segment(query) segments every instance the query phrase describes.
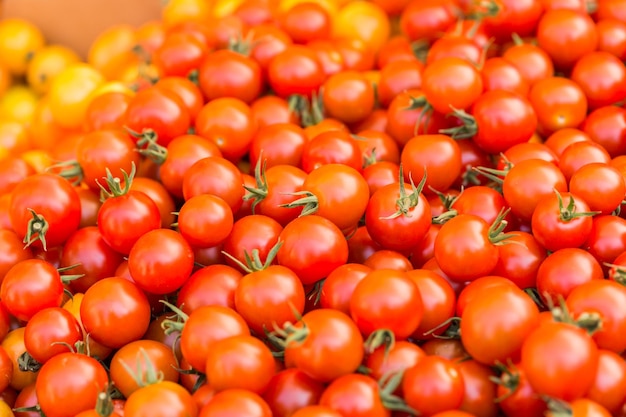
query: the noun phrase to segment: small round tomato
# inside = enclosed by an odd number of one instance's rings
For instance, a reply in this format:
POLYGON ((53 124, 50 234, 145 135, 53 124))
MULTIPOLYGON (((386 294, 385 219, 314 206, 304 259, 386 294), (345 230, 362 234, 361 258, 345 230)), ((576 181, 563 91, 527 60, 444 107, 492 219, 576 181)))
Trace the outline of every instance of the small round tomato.
POLYGON ((239 99, 246 103, 250 103, 256 99, 260 94, 263 87, 263 81, 260 65, 253 59, 240 53, 230 50, 218 50, 207 55, 198 69, 198 83, 207 101, 222 97, 227 97, 239 99))
POLYGON ((283 51, 278 54, 269 62, 268 69, 268 82, 273 91, 279 96, 285 98, 294 94, 309 96, 322 85, 326 77, 323 71, 320 63, 315 53, 312 49, 299 45, 290 45, 283 51))
POLYGON ((77 342, 82 341, 83 337, 81 326, 75 317, 67 310, 60 307, 53 307, 40 310, 27 323, 24 335, 24 342, 27 351, 32 358, 41 364, 45 363, 54 356, 64 352, 68 352, 77 342))
POLYGON ((425 178, 424 191, 429 193, 430 188, 440 191, 447 190, 454 182, 461 173, 461 151, 455 140, 446 135, 440 134, 429 135, 423 134, 414 137, 407 142, 401 152, 401 161, 405 181, 418 183, 425 178))
POLYGON ((300 370, 295 368, 291 368, 278 372, 272 377, 263 397, 270 407, 274 417, 284 417, 296 415, 298 410, 318 404, 320 398, 325 387, 322 383, 316 381, 300 370))
POLYGON ((546 51, 538 46, 531 43, 520 43, 508 48, 502 55, 503 58, 515 66, 525 81, 531 86, 543 79, 554 76, 554 65, 551 58, 546 51))
POLYGON ((191 71, 198 69, 209 50, 208 46, 199 38, 190 33, 178 32, 172 32, 167 35, 161 45, 156 49, 152 55, 152 62, 164 77, 177 76, 185 77, 189 75, 191 71))
POLYGON ((365 337, 369 337, 374 332, 381 329, 390 330, 399 341, 405 339, 415 332, 421 321, 424 311, 422 299, 417 284, 410 278, 406 272, 383 269, 372 271, 359 281, 355 287, 350 300, 350 312, 353 319, 365 337))
POLYGON ((401 13, 400 20, 401 31, 412 41, 421 40, 431 41, 437 38, 439 34, 444 32, 456 22, 458 16, 461 11, 458 2, 450 0, 436 0, 432 1, 412 0, 406 6, 401 13))
POLYGON ((366 118, 374 109, 375 100, 374 87, 362 74, 356 71, 344 71, 330 76, 321 87, 323 92, 323 104, 325 112, 330 116, 346 123, 353 123, 358 122, 366 118))
POLYGON ((460 58, 454 57, 449 57, 438 60, 425 67, 422 77, 422 88, 427 99, 430 104, 437 111, 444 114, 450 113, 454 110, 466 110, 478 99, 483 92, 483 82, 479 72, 472 64, 460 58))
POLYGON ((580 58, 573 67, 570 77, 574 81, 581 87, 587 98, 590 110, 614 104, 620 102, 626 98, 626 69, 620 59, 613 55, 607 52, 595 51, 580 58), (602 74, 602 83, 598 83, 598 77, 602 74))
POLYGON ((559 168, 568 181, 569 181, 574 173, 585 165, 593 163, 601 163, 608 164, 611 160, 609 153, 600 145, 592 141, 581 141, 572 144, 565 148, 559 160, 559 168))
POLYGON ((112 277, 103 279, 93 284, 85 293, 80 306, 80 315, 85 331, 97 341, 108 347, 117 348, 142 337, 148 328, 150 320, 150 305, 146 296, 137 285, 127 279, 119 277, 112 277))
POLYGON ((166 229, 156 229, 141 236, 133 246, 128 257, 128 263, 131 276, 140 288, 154 294, 166 294, 177 290, 187 281, 193 269, 194 255, 189 243, 177 232, 166 229))
POLYGON ((148 417, 157 415, 160 413, 169 417, 196 417, 198 413, 197 405, 193 399, 191 393, 179 384, 169 381, 163 381, 147 385, 135 391, 126 401, 124 407, 124 417, 148 417))
POLYGON ((483 80, 485 91, 501 90, 513 92, 525 97, 529 91, 530 83, 522 75, 515 65, 502 57, 494 57, 486 60, 483 65, 481 73, 483 80))
POLYGON ((565 69, 569 69, 582 57, 592 52, 596 49, 598 41, 598 36, 594 22, 588 14, 579 11, 563 9, 549 10, 544 13, 539 22, 537 28, 537 38, 539 46, 549 54, 556 66, 565 69))
POLYGON ((3 63, 14 75, 22 75, 26 73, 28 67, 28 63, 33 54, 45 46, 45 39, 41 30, 34 24, 24 19, 16 18, 9 18, 8 16, 2 20, 0 27, 0 56, 3 63))
POLYGON ((440 326, 455 315, 455 307, 456 295, 451 285, 442 277, 435 272, 423 269, 416 269, 408 271, 408 275, 417 285, 423 306, 423 314, 421 322, 412 336, 419 340, 428 340, 443 332, 447 329, 440 326), (432 332, 430 331, 438 327, 437 331, 432 332))
POLYGON ((402 383, 405 401, 409 406, 421 414, 431 416, 440 412, 456 409, 462 404, 465 388, 462 376, 455 363, 442 357, 434 356, 427 356, 420 359, 416 364, 405 371, 402 383))
POLYGON ((235 416, 245 411, 247 417, 273 417, 272 411, 267 403, 262 397, 255 393, 245 389, 231 388, 233 389, 227 389, 216 394, 209 401, 200 411, 198 417, 235 416))
POLYGON ((241 172, 235 164, 220 156, 208 156, 197 161, 186 170, 183 176, 182 189, 184 199, 187 200, 197 195, 204 194, 211 194, 219 197, 226 201, 234 214, 240 209, 243 203, 244 190, 242 176, 241 172))
POLYGON ((569 78, 551 76, 538 81, 531 87, 528 98, 537 116, 539 130, 546 134, 550 134, 560 129, 567 128, 576 128, 584 121, 587 113, 588 105, 587 99, 581 87, 569 78))
POLYGON ((372 377, 368 375, 356 374, 350 374, 341 376, 334 380, 327 386, 320 399, 320 405, 329 407, 339 412, 343 415, 361 416, 382 417, 389 416, 390 412, 385 405, 382 390, 376 380, 372 377))
POLYGON ((277 255, 277 260, 279 264, 289 268, 296 273, 304 284, 312 284, 325 277, 337 267, 346 263, 348 258, 348 247, 345 237, 339 228, 329 220, 317 215, 309 215, 293 220, 285 226, 279 237, 279 242, 282 242, 277 255))
POLYGON ((601 163, 591 163, 583 166, 573 173, 570 179, 569 186, 571 192, 579 196, 589 205, 589 209, 593 211, 598 211, 602 214, 608 214, 614 211, 620 204, 626 194, 626 184, 623 175, 615 168, 609 165, 601 163))
POLYGON ((326 278, 322 287, 320 297, 320 306, 323 308, 330 308, 350 314, 350 300, 356 286, 372 269, 370 267, 357 263, 349 263, 340 266, 333 270, 326 278))
POLYGON ((191 246, 204 248, 215 246, 221 243, 228 237, 232 230, 234 221, 231 207, 221 198, 217 196, 208 194, 199 194, 185 201, 181 207, 178 216, 178 229, 183 237, 191 246))
POLYGON ((582 130, 591 140, 600 145, 614 158, 626 154, 626 109, 616 106, 610 105, 595 109, 588 114, 581 128, 582 130))
POLYGON ((115 353, 111 359, 110 369, 111 381, 120 392, 127 398, 141 387, 133 377, 136 376, 145 381, 152 371, 162 375, 163 380, 167 381, 178 382, 179 374, 176 369, 177 363, 171 346, 168 346, 162 343, 150 340, 138 340, 129 343, 123 346, 115 353), (137 373, 134 375, 129 374, 128 368, 137 373))
POLYGON ((523 343, 521 353, 521 364, 532 387, 539 394, 567 401, 575 400, 584 396, 593 384, 599 361, 598 349, 591 337, 586 331, 572 324, 557 322, 549 322, 536 327, 528 336, 523 343), (567 343, 571 348, 566 351, 561 350, 563 343, 567 343), (554 383, 565 378, 570 382, 566 384, 554 383))
POLYGON ((274 123, 259 128, 250 145, 249 156, 250 161, 257 162, 262 161, 263 166, 267 169, 277 165, 290 165, 295 167, 299 167, 301 162, 303 149, 307 139, 303 128, 296 124, 292 123, 274 123))
POLYGON ((536 286, 537 270, 547 255, 546 249, 542 247, 533 235, 526 232, 517 231, 512 232, 507 244, 498 246, 499 257, 498 262, 492 273, 493 274, 507 278, 521 289, 531 288, 536 286))
POLYGON ((303 148, 301 166, 304 171, 309 173, 325 164, 342 164, 351 167, 360 172, 363 165, 363 156, 355 138, 352 137, 349 132, 340 130, 322 132, 316 135, 306 142, 303 148))

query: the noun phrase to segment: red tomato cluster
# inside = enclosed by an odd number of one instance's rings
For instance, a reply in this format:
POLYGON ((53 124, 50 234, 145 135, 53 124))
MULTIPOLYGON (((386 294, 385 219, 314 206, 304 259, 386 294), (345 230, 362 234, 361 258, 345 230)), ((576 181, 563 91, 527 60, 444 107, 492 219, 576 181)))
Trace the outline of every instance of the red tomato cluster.
POLYGON ((626 141, 626 0, 392 0, 350 1, 254 0, 223 2, 213 8, 204 0, 169 0, 159 21, 135 28, 119 25, 97 38, 85 63, 61 47, 46 46, 27 22, 0 21, 0 90, 0 109, 10 109, 0 119, 0 417, 398 417, 416 415, 426 417, 625 417, 626 409, 626 141))

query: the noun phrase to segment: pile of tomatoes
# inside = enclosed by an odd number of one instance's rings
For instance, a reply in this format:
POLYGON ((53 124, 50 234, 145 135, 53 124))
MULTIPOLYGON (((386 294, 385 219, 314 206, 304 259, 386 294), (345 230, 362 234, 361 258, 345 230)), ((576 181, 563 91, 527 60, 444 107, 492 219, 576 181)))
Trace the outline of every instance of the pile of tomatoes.
POLYGON ((67 47, 47 44, 38 27, 17 18, 0 22, 0 416, 37 417, 383 417, 416 415, 426 417, 624 417, 626 412, 626 109, 626 0, 246 0, 242 1, 168 0, 160 20, 137 27, 117 25, 98 36, 85 60, 67 47))

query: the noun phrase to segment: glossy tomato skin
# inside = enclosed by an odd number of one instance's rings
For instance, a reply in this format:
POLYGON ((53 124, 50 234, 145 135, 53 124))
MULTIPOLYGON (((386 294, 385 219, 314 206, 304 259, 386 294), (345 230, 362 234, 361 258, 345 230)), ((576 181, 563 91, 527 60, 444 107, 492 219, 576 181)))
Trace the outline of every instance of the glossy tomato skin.
POLYGON ((308 215, 294 220, 287 224, 279 236, 279 240, 282 244, 277 255, 278 264, 285 266, 297 274, 304 285, 312 284, 325 277, 337 267, 346 263, 348 258, 348 245, 344 236, 340 229, 330 221, 320 216, 314 215, 308 215))
POLYGON ((148 328, 150 320, 150 305, 146 295, 132 282, 122 277, 110 277, 99 281, 91 286, 85 293, 80 306, 80 316, 85 330, 95 340, 108 347, 117 348, 142 337, 148 328))
POLYGON ((81 326, 75 317, 68 311, 60 307, 54 307, 41 310, 34 315, 27 323, 24 335, 24 341, 26 349, 33 359, 40 363, 44 363, 54 356, 61 353, 70 351, 69 347, 74 346, 77 342, 82 341, 83 337, 81 326))
POLYGON ((131 417, 165 416, 172 417, 196 417, 198 414, 197 406, 189 392, 179 384, 169 381, 163 381, 155 384, 145 386, 134 392, 126 401, 124 408, 124 417, 131 417))
POLYGON ((41 309, 49 307, 59 307, 62 301, 64 288, 58 271, 49 263, 40 259, 27 259, 16 264, 7 272, 0 286, 0 298, 5 308, 14 316, 20 320, 28 320, 41 309))
POLYGON ((288 367, 297 367, 314 379, 321 382, 329 382, 341 376, 353 373, 361 363, 364 356, 363 338, 357 327, 349 316, 341 312, 330 309, 317 309, 306 313, 299 322, 294 325, 297 329, 305 325, 309 331, 304 341, 288 343, 285 349, 285 362, 288 367))
POLYGON ((476 295, 464 308, 461 318, 461 333, 464 346, 474 359, 486 365, 492 365, 499 362, 505 364, 507 360, 516 358, 527 336, 537 327, 539 318, 539 311, 532 299, 516 287, 500 286, 485 289, 482 293, 476 295))
POLYGON ((537 272, 542 262, 547 256, 547 250, 541 246, 534 236, 530 233, 517 231, 512 233, 509 244, 502 245, 498 246, 499 255, 497 264, 492 273, 506 278, 517 285, 521 289, 531 288, 536 286, 537 272))
POLYGON ((412 336, 418 340, 428 340, 433 338, 445 331, 445 327, 431 333, 427 333, 443 324, 447 320, 454 316, 455 308, 456 295, 451 285, 445 279, 435 272, 422 269, 414 269, 407 272, 408 276, 414 281, 418 288, 424 306, 422 320, 412 336))
POLYGON ((260 95, 263 86, 263 82, 260 65, 256 61, 249 57, 234 51, 228 50, 218 50, 207 55, 198 69, 198 82, 207 101, 222 97, 233 97, 238 98, 249 104, 260 95))
POLYGON ((598 365, 598 348, 589 335, 582 329, 571 324, 554 322, 543 323, 530 333, 522 345, 521 358, 521 365, 524 369, 531 385, 538 393, 567 401, 571 401, 583 397, 593 384, 598 365), (566 377, 571 382, 567 384, 554 384, 554 382, 566 377), (570 347, 566 353, 560 350, 564 343, 570 347))
POLYGON ((480 74, 471 63, 461 58, 455 57, 447 57, 436 61, 425 67, 422 78, 422 86, 425 95, 428 101, 433 107, 437 111, 443 114, 447 114, 455 110, 466 110, 480 97, 483 92, 483 82, 480 74))
POLYGON ((626 364, 621 356, 614 352, 603 349, 599 349, 599 359, 598 368, 594 383, 588 392, 587 397, 603 406, 613 414, 617 414, 622 408, 626 400, 626 396, 624 388, 626 385, 626 364))
POLYGON ((400 202, 403 196, 401 185, 397 182, 380 188, 370 198, 365 214, 365 222, 367 230, 373 240, 385 249, 402 251, 417 246, 425 236, 431 224, 430 211, 430 205, 422 193, 415 195, 418 190, 412 190, 411 184, 405 182, 402 186, 406 195, 416 200, 416 205, 407 209, 405 214, 401 211, 400 202), (396 217, 392 217, 397 213, 401 214, 396 217))
MULTIPOLYGON (((33 219, 30 209, 43 216, 48 223, 49 227, 45 235, 47 246, 52 248, 65 242, 70 235, 79 227, 81 215, 80 199, 76 191, 68 181, 57 175, 44 173, 30 176, 18 183, 12 191, 9 206, 11 225, 20 238, 24 238, 27 233, 29 221, 33 219)), ((42 242, 36 241, 32 244, 41 249, 42 242)))
POLYGON ((277 417, 285 417, 291 415, 301 408, 318 404, 319 400, 325 388, 323 384, 313 379, 300 370, 295 368, 281 370, 273 376, 263 396, 264 399, 268 404, 272 410, 273 415, 277 417))
POLYGON ((130 190, 126 194, 106 199, 98 211, 98 228, 104 241, 114 250, 124 255, 128 255, 136 241, 146 233, 161 227, 161 218, 159 210, 155 202, 143 192, 130 190))
POLYGON ((207 404, 203 406, 197 417, 217 417, 238 416, 261 417, 272 417, 272 411, 265 400, 257 394, 244 389, 237 389, 233 388, 222 391, 216 394, 207 404))
POLYGON ((285 98, 294 94, 309 96, 321 86, 326 77, 322 70, 319 60, 313 50, 304 46, 298 45, 290 45, 285 50, 278 54, 269 62, 268 69, 268 81, 270 86, 278 96, 285 98))
POLYGON ((224 242, 231 232, 233 227, 234 219, 231 207, 221 198, 217 196, 208 194, 200 194, 186 200, 179 210, 178 219, 178 229, 180 233, 187 242, 194 247, 204 248, 216 246, 224 242))
POLYGON ((0 245, 5 249, 0 254, 0 283, 5 275, 13 266, 23 260, 29 259, 33 257, 33 251, 29 248, 24 248, 24 244, 17 234, 12 229, 0 229, 0 245))
POLYGON ((390 411, 386 409, 380 397, 378 384, 371 376, 356 374, 349 374, 340 377, 331 382, 325 390, 320 399, 320 405, 329 407, 340 412, 343 415, 348 415, 362 417, 368 416, 375 417, 387 417, 391 415, 390 411))
POLYGON ((192 248, 180 234, 168 229, 156 229, 140 237, 131 250, 128 257, 130 274, 139 287, 148 292, 155 294, 167 294, 180 288, 187 280, 191 274, 194 264, 194 256, 192 248))
POLYGON ((98 394, 104 389, 108 382, 108 375, 103 366, 95 359, 82 354, 68 352, 57 355, 45 363, 40 370, 36 385, 36 392, 42 412, 53 417, 72 417, 81 412, 95 407, 98 394))

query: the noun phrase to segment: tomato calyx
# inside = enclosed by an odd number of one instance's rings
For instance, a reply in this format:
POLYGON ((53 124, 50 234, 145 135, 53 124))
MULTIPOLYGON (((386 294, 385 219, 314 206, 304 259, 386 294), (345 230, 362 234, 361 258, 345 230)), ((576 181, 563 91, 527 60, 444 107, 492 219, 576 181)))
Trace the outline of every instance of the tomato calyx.
POLYGON ((565 207, 561 194, 555 189, 554 191, 557 197, 559 208, 559 219, 564 222, 569 222, 577 218, 584 217, 592 217, 596 215, 601 213, 597 211, 591 212, 577 212, 576 210, 574 197, 570 194, 568 203, 565 207))
POLYGON ((546 402, 548 408, 548 412, 550 416, 557 417, 570 417, 574 414, 568 402, 562 400, 553 398, 544 395, 540 397, 546 402))
POLYGON ((313 193, 309 191, 300 191, 290 194, 296 196, 304 196, 292 202, 280 205, 280 207, 289 208, 293 208, 302 207, 302 211, 299 217, 313 214, 317 212, 319 207, 319 200, 317 196, 313 193))
POLYGON ((277 242, 268 253, 265 262, 261 261, 260 256, 260 251, 256 248, 249 252, 244 250, 244 258, 245 262, 241 261, 223 250, 222 253, 238 265, 243 270, 249 274, 267 269, 273 262, 283 242, 277 242))
POLYGON ((410 174, 409 177, 412 193, 407 195, 404 178, 402 163, 399 170, 399 190, 400 196, 396 201, 397 211, 389 216, 381 217, 382 220, 390 220, 402 216, 407 217, 411 217, 410 211, 419 205, 419 197, 425 185, 427 177, 425 170, 424 175, 418 185, 416 187, 410 174))
POLYGON ((420 109, 422 110, 416 121, 413 134, 416 136, 419 134, 419 130, 423 120, 425 120, 424 127, 427 129, 432 119, 432 115, 434 111, 434 109, 430 103, 429 103, 424 95, 418 97, 414 97, 412 96, 409 98, 410 102, 409 106, 405 107, 403 110, 407 111, 411 111, 420 109))
POLYGON ((278 327, 275 323, 274 330, 270 332, 266 330, 266 336, 268 340, 277 350, 272 352, 273 356, 279 358, 283 358, 285 349, 290 346, 303 343, 307 338, 310 333, 310 330, 304 322, 300 321, 301 325, 300 327, 295 327, 292 323, 288 322, 285 323, 282 328, 278 327))
POLYGON ((45 416, 44 415, 39 404, 36 404, 31 406, 25 407, 13 408, 12 411, 16 413, 33 413, 37 414, 41 416, 45 416))
POLYGON ((446 340, 455 339, 460 339, 461 335, 460 329, 461 317, 454 316, 447 319, 438 325, 431 329, 423 333, 424 336, 431 336, 436 339, 442 339, 446 340), (436 332, 445 328, 446 330, 441 334, 436 334, 436 332))
POLYGON ((159 165, 163 164, 167 157, 168 153, 167 148, 158 144, 158 134, 152 129, 143 129, 141 133, 126 127, 126 131, 133 137, 136 139, 137 151, 140 154, 149 158, 154 162, 159 165))
MULTIPOLYGON (((172 317, 162 321, 161 327, 166 335, 170 335, 177 332, 181 332, 183 330, 185 323, 188 319, 189 315, 184 312, 179 308, 172 304, 164 300, 159 301, 170 309, 171 309, 174 314, 172 317)), ((177 341, 172 345, 175 346, 177 341)), ((178 336, 178 339, 180 337, 180 333, 178 336)))
POLYGON ((500 5, 496 1, 490 0, 479 0, 474 2, 472 8, 466 15, 466 19, 475 20, 479 22, 484 19, 489 17, 493 17, 497 16, 501 9, 500 5))
POLYGON ((49 224, 43 215, 36 213, 33 209, 29 208, 27 210, 31 213, 32 217, 27 224, 27 228, 25 236, 22 242, 25 244, 24 248, 31 246, 35 241, 40 241, 44 250, 47 251, 47 244, 45 236, 49 228, 49 224))
POLYGON ((109 388, 106 389, 98 394, 96 404, 94 409, 97 415, 101 417, 108 417, 112 414, 114 410, 114 406, 110 392, 109 388))
POLYGON ((586 331, 590 336, 602 328, 602 320, 599 314, 592 312, 583 312, 576 318, 573 317, 566 306, 565 299, 561 296, 558 297, 559 302, 559 306, 554 306, 551 298, 547 297, 548 305, 554 321, 569 324, 580 328, 586 331))
POLYGON ((136 167, 133 161, 132 166, 131 173, 129 174, 122 170, 121 171, 123 175, 123 182, 124 186, 122 188, 122 181, 118 177, 114 177, 108 168, 106 170, 106 174, 105 181, 109 190, 96 181, 101 189, 101 201, 103 202, 107 199, 126 195, 130 190, 132 183, 132 181, 136 173, 136 167))
POLYGON ((136 368, 134 369, 130 367, 127 363, 122 361, 121 363, 124 368, 137 384, 140 388, 159 383, 164 380, 164 375, 163 371, 158 371, 150 359, 144 348, 140 347, 136 359, 136 368))
MULTIPOLYGON (((504 233, 504 231, 508 225, 508 221, 504 219, 508 214, 510 212, 510 208, 503 208, 489 228, 489 239, 492 244, 497 245, 505 244, 507 240, 514 236, 514 234, 510 234, 504 233)), ((507 243, 518 243, 517 241, 507 243)))
POLYGON ((505 400, 515 393, 519 387, 521 380, 519 372, 513 363, 509 359, 508 365, 505 365, 499 362, 495 364, 495 368, 500 372, 500 376, 490 376, 489 380, 497 385, 502 386, 506 390, 504 394, 494 399, 494 403, 499 403, 505 400))
POLYGON ((364 343, 365 352, 369 354, 373 353, 377 349, 384 346, 384 357, 386 361, 390 350, 394 347, 395 343, 395 335, 393 331, 388 329, 378 329, 370 334, 364 343))
POLYGON ((400 396, 394 394, 402 382, 405 370, 400 370, 402 371, 390 372, 382 376, 378 382, 379 388, 379 394, 382 404, 387 410, 407 413, 411 415, 418 415, 418 412, 407 404, 400 396))
POLYGON ((317 124, 324 120, 323 97, 323 89, 320 89, 319 93, 313 92, 310 99, 305 96, 296 94, 289 97, 288 102, 289 110, 296 113, 298 115, 303 127, 309 127, 317 124))
POLYGON ((69 160, 71 161, 66 161, 55 164, 47 168, 45 172, 53 172, 65 179, 73 185, 78 186, 83 181, 84 177, 84 173, 82 168, 77 160, 69 160))
POLYGON ((462 122, 462 125, 453 127, 439 130, 439 133, 448 135, 455 139, 466 139, 475 136, 478 130, 478 126, 474 117, 465 111, 457 109, 453 109, 452 115, 462 122))
POLYGON ((267 159, 261 161, 262 155, 261 153, 255 166, 254 176, 255 180, 255 187, 243 186, 247 193, 243 197, 243 201, 253 200, 251 207, 252 213, 255 214, 256 207, 268 194, 268 188, 266 174, 267 159))
POLYGON ((608 275, 610 279, 622 285, 626 285, 626 268, 622 265, 618 265, 605 262, 603 265, 609 268, 608 275))
POLYGON ((26 351, 19 356, 17 361, 18 367, 21 372, 30 372, 34 373, 38 372, 42 365, 41 363, 36 360, 26 351))

